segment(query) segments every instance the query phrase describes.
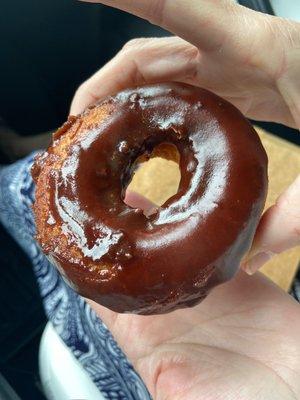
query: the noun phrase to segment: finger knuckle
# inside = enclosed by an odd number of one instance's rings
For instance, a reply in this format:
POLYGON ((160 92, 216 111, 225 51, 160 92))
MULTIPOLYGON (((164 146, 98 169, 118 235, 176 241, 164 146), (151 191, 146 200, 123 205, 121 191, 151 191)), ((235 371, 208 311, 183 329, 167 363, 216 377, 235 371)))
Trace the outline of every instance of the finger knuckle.
POLYGON ((75 93, 75 96, 81 96, 85 93, 87 92, 87 81, 86 81, 82 83, 77 89, 75 93))
POLYGON ((135 51, 147 46, 151 40, 152 39, 142 38, 135 38, 137 39, 132 39, 129 41, 124 45, 122 50, 125 51, 125 52, 134 50, 135 51))
POLYGON ((155 21, 156 24, 162 26, 164 23, 167 11, 167 0, 152 0, 149 4, 149 21, 155 21))
POLYGON ((186 79, 195 80, 198 76, 200 60, 201 56, 199 51, 196 47, 192 46, 191 46, 187 48, 186 53, 185 55, 187 68, 186 69, 186 79))

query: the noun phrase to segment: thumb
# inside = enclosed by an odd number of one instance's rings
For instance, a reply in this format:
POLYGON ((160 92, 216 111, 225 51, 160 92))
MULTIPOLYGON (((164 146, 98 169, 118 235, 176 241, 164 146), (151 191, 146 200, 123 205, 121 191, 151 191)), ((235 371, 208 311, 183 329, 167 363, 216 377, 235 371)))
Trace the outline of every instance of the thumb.
POLYGON ((252 274, 254 273, 273 256, 300 244, 300 174, 290 187, 277 199, 276 203, 265 212, 260 222, 256 232, 252 247, 246 260, 242 263, 242 267, 247 273, 252 274))

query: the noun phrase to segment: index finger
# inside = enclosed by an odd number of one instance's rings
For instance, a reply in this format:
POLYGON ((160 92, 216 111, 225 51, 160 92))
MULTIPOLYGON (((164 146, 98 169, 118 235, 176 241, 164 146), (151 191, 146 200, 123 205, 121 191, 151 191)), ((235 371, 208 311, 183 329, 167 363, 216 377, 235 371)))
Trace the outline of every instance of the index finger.
POLYGON ((211 50, 221 45, 224 38, 224 31, 228 32, 231 28, 235 18, 235 12, 240 6, 236 4, 234 0, 82 0, 89 2, 100 3, 120 9, 136 15, 164 28, 183 38, 196 46, 200 46, 202 50, 211 50))

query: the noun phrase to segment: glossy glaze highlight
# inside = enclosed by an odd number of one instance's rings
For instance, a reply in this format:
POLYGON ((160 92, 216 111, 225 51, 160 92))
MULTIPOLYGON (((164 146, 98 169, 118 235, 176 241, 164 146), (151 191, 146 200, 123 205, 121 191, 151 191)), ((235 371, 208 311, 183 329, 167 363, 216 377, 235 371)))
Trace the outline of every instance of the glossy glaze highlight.
POLYGON ((177 308, 195 305, 208 294, 212 287, 231 278, 238 268, 241 259, 250 246, 265 201, 267 186, 267 158, 256 132, 238 110, 224 100, 205 90, 181 84, 162 84, 126 90, 97 104, 78 117, 71 117, 67 124, 56 133, 52 146, 35 163, 33 175, 37 183, 35 210, 37 225, 37 237, 42 247, 63 273, 65 277, 78 292, 115 311, 148 314, 168 312, 177 308), (136 158, 145 153, 151 153, 154 147, 163 142, 175 144, 180 154, 181 179, 178 193, 147 219, 140 210, 131 209, 123 201, 124 191, 130 179, 136 158))

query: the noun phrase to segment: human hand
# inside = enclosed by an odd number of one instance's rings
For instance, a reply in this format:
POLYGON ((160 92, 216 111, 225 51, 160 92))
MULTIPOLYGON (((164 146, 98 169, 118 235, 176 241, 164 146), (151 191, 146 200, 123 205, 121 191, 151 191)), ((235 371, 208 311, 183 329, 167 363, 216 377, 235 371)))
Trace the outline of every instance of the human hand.
MULTIPOLYGON (((140 316, 117 314, 89 300, 91 305, 106 324, 141 376, 155 399, 206 400, 283 400, 300 398, 299 376, 300 372, 300 307, 288 296, 259 274, 250 278, 241 271, 233 280, 214 289, 204 302, 191 309, 179 310, 163 316, 140 316)), ((233 103, 248 117, 279 122, 300 128, 300 81, 297 77, 300 64, 300 29, 298 24, 262 15, 223 0, 160 0, 107 0, 102 2, 130 11, 164 27, 184 38, 146 39, 131 42, 108 64, 80 87, 73 101, 71 113, 76 115, 90 104, 110 94, 131 86, 164 81, 180 81, 210 89, 233 103)), ((273 252, 281 251, 298 243, 300 230, 298 208, 300 195, 299 178, 265 215, 259 227, 253 252, 263 248, 273 252)))
POLYGON ((117 56, 104 68, 83 84, 73 102, 72 111, 76 113, 81 111, 94 100, 131 86, 168 80, 174 80, 204 87, 211 90, 232 103, 250 118, 283 123, 298 128, 300 124, 300 110, 299 97, 300 87, 298 71, 300 60, 300 24, 262 14, 238 5, 232 0, 143 0, 139 1, 125 0, 89 0, 113 6, 130 12, 148 20, 169 30, 185 40, 176 37, 156 39, 139 39, 130 41, 117 56))
POLYGON ((250 277, 241 271, 233 280, 214 289, 207 299, 195 307, 176 311, 165 315, 145 316, 118 314, 88 300, 90 304, 105 323, 144 381, 151 394, 155 400, 169 399, 176 400, 295 400, 300 398, 300 307, 295 301, 260 274, 250 277))
MULTIPOLYGON (((104 0, 99 2, 120 8, 138 15, 171 31, 182 38, 176 37, 153 39, 138 39, 129 42, 118 55, 79 88, 74 98, 71 109, 72 114, 79 113, 90 104, 108 95, 128 87, 165 81, 177 81, 191 84, 209 89, 228 100, 241 110, 247 117, 277 122, 300 128, 300 24, 259 13, 238 5, 230 0, 174 0, 170 1, 154 0, 104 0)), ((300 217, 299 213, 300 195, 300 176, 279 198, 275 205, 266 211, 260 223, 251 250, 242 267, 249 273, 253 273, 274 255, 300 243, 300 217)))

